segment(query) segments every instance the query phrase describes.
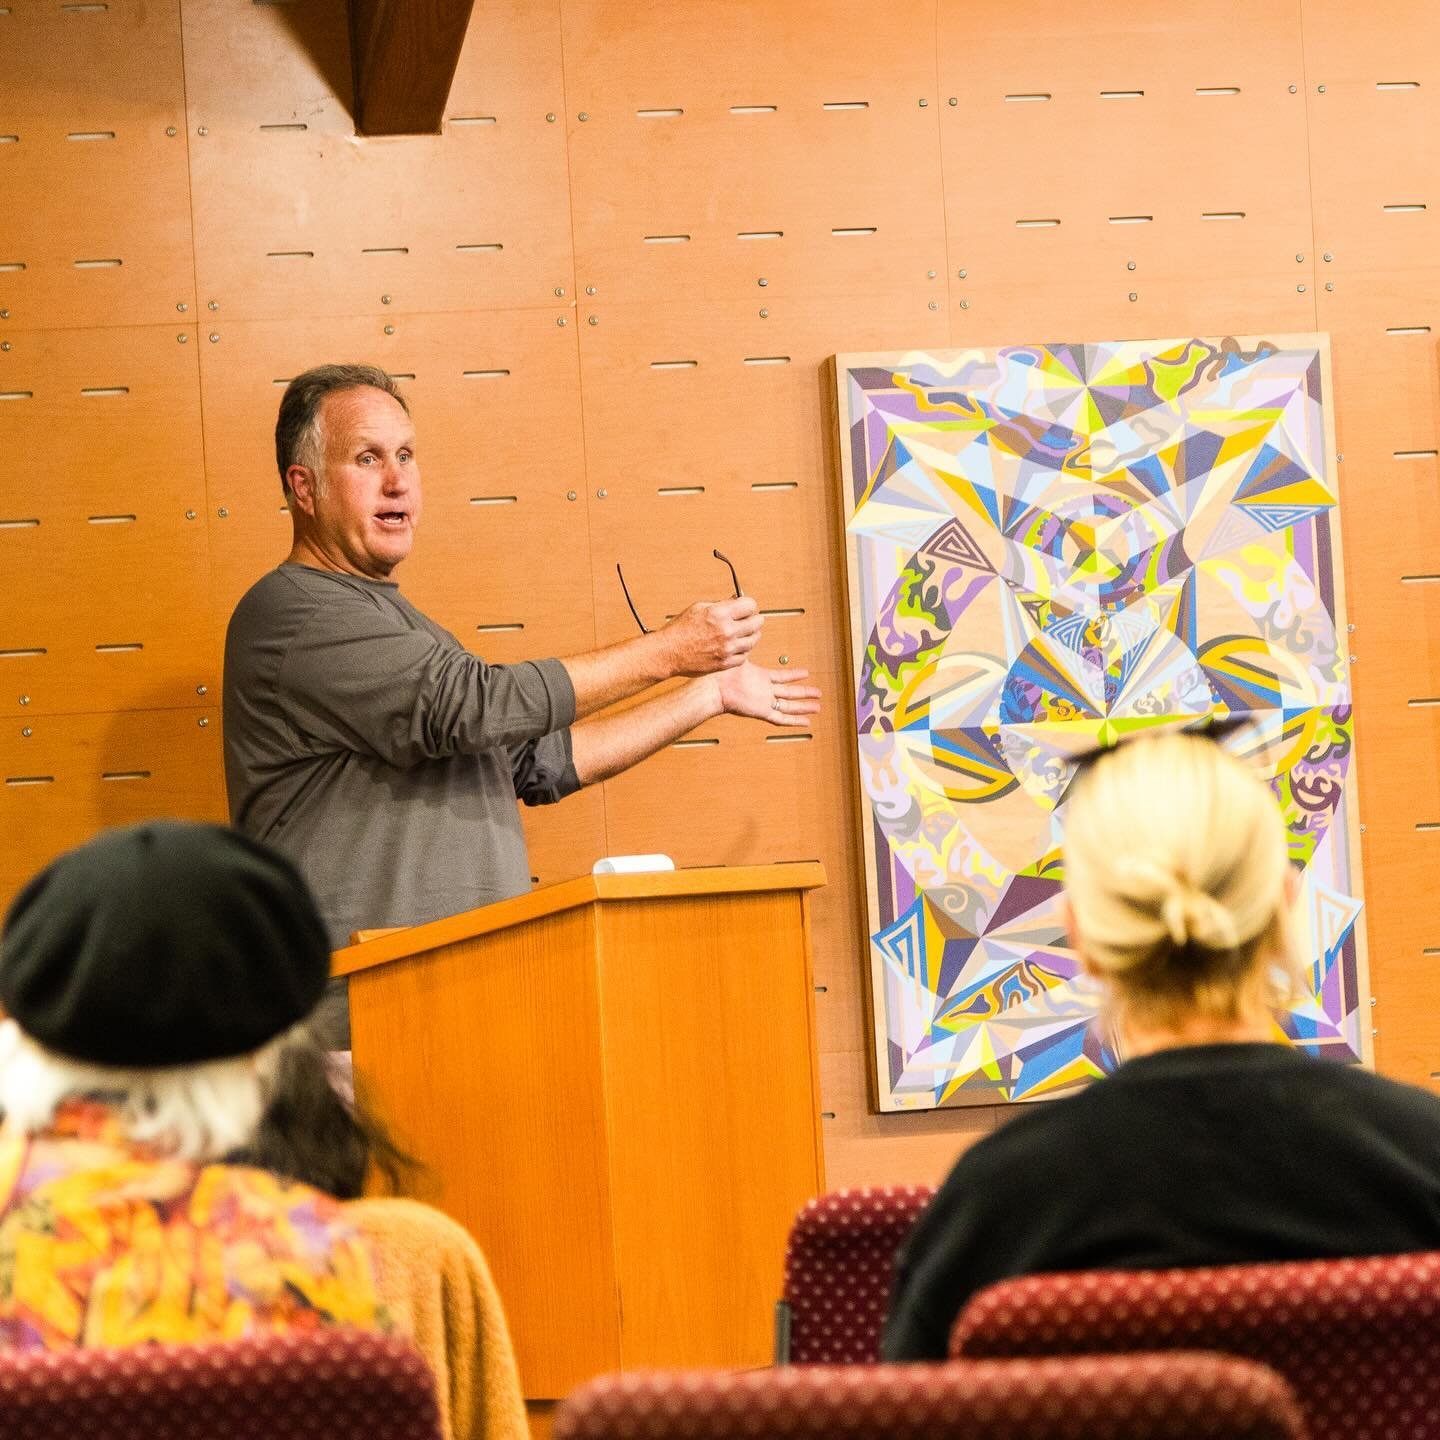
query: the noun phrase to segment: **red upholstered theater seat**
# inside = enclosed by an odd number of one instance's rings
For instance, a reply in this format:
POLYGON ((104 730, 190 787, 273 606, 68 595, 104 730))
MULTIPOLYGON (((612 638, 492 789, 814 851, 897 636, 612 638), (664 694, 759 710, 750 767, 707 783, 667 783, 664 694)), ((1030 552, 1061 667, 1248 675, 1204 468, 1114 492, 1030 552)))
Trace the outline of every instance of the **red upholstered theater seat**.
POLYGON ((1287 1378, 1304 1410, 1311 1440, 1440 1440, 1440 1253, 1403 1256, 1143 1272, 1093 1272, 1027 1277, 999 1284, 977 1295, 961 1315, 951 1336, 951 1354, 975 1358, 1175 1349, 1220 1351, 1262 1362, 1287 1378))
POLYGON ((566 1401, 556 1417, 553 1440, 1283 1440, 1299 1440, 1304 1431, 1289 1386, 1265 1367, 1224 1357, 1175 1353, 1170 1355, 902 1366, 796 1367, 742 1373, 692 1372, 622 1375, 591 1382, 566 1401))
POLYGON ((799 1213, 788 1236, 783 1297, 777 1322, 777 1360, 800 1364, 855 1364, 876 1361, 891 1289, 896 1251, 935 1192, 928 1186, 845 1189, 813 1199, 799 1213))
POLYGON ((0 1352, 0 1435, 21 1440, 332 1440, 440 1440, 432 1376, 422 1358, 401 1341, 368 1332, 327 1329, 303 1334, 281 1334, 207 1345, 0 1352))

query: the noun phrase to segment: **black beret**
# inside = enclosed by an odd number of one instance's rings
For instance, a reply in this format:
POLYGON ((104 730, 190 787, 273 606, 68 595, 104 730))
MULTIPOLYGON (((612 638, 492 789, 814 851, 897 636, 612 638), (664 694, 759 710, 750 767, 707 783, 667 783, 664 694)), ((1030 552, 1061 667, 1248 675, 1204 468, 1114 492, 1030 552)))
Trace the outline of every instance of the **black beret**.
POLYGON ((324 991, 329 971, 328 937, 309 889, 289 861, 233 830, 203 824, 152 822, 107 833, 60 857, 30 880, 11 904, 0 939, 0 1004, 28 1035, 53 1052, 77 1060, 117 1067, 158 1069, 249 1054, 311 1013, 324 991))

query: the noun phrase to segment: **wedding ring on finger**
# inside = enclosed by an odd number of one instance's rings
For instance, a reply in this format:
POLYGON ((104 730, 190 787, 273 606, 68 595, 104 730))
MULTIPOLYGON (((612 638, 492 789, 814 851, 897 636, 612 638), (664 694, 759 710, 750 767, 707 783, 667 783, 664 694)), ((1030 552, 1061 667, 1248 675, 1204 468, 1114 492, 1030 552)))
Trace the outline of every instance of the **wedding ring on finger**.
POLYGON ((772 702, 772 709, 778 712, 781 708, 781 698, 778 696, 774 696, 772 702))

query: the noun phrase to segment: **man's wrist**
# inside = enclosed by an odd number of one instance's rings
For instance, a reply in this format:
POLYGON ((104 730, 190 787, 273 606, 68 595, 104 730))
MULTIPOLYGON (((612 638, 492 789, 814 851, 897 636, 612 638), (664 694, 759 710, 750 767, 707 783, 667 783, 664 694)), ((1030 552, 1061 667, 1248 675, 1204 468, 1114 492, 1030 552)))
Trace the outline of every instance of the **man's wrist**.
POLYGON ((715 672, 695 679, 692 683, 696 690, 702 695, 706 712, 699 723, 727 713, 721 681, 722 672, 715 672))
POLYGON ((642 674, 646 684, 657 684, 676 677, 680 672, 677 667, 673 644, 663 630, 649 631, 634 642, 640 650, 642 674))

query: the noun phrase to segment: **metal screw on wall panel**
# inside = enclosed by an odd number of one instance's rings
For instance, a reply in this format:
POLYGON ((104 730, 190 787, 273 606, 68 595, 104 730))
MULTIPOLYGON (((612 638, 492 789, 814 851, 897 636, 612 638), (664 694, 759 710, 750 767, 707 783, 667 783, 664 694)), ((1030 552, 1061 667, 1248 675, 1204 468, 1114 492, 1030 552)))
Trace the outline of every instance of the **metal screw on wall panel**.
POLYGON ((1303 263, 1305 258, 1302 253, 1297 253, 1295 257, 1296 263, 1303 263))
POLYGON ((183 344, 188 343, 188 333, 182 332, 177 335, 177 342, 183 344))
POLYGON ((202 137, 208 136, 208 128, 203 126, 197 127, 197 134, 202 137))
POLYGON ((968 277, 968 271, 962 268, 957 271, 958 278, 964 279, 968 277))
POLYGON ((206 695, 208 692, 208 686, 203 684, 196 686, 196 691, 197 695, 202 696, 206 695))
POLYGON ((177 128, 174 126, 168 126, 165 133, 169 137, 175 137, 177 134, 177 128))
POLYGON ((555 123, 557 119, 556 113, 548 111, 545 117, 547 123, 555 123))
POLYGON ((1317 87, 1317 93, 1321 94, 1326 93, 1326 86, 1323 84, 1319 84, 1317 87))
POLYGON ((200 717, 197 723, 200 728, 207 728, 209 723, 208 717, 200 717))
POLYGON ((1358 827, 1360 833, 1365 833, 1367 828, 1365 824, 1361 823, 1358 827))
POLYGON ((194 521, 197 517, 197 512, 192 509, 187 509, 185 513, 185 518, 189 521, 194 521))
POLYGON ((1134 302, 1138 300, 1138 292, 1128 292, 1128 299, 1130 302, 1134 302))
POLYGON ((0 351, 9 352, 12 348, 12 343, 7 340, 0 343, 0 351))
POLYGON ((391 302, 391 296, 388 294, 381 294, 380 299, 381 303, 388 306, 391 302))
POLYGON ((217 300, 212 299, 207 302, 207 309, 212 312, 218 311, 220 307, 217 300))
POLYGON ((1354 633, 1355 629, 1355 624, 1352 622, 1348 623, 1346 628, 1348 633, 1354 633))
POLYGON ((33 731, 32 727, 26 726, 21 730, 22 737, 28 738, 33 735, 33 731))
POLYGON ((597 498, 602 500, 608 497, 608 490, 605 488, 599 488, 596 492, 597 498))
POLYGON ((1294 84, 1290 84, 1288 88, 1289 93, 1294 94, 1298 92, 1298 86, 1294 84))
POLYGON ((928 99, 922 97, 918 101, 919 108, 928 108, 928 99))
POLYGON ((1371 997, 1369 1002, 1372 1007, 1376 1006, 1377 1002, 1377 997, 1371 997))
POLYGON ((1332 292, 1335 288, 1333 282, 1326 282, 1324 287, 1327 292, 1332 292))
POLYGON ((939 303, 933 299, 928 302, 928 307, 931 311, 935 311, 939 309, 939 303))
POLYGON ((594 296, 597 292, 597 288, 592 285, 587 285, 585 288, 585 293, 589 296, 594 296))
POLYGON ((1304 284, 1300 284, 1296 286, 1297 293, 1305 293, 1307 288, 1304 284))
POLYGON ((557 326, 562 327, 566 326, 567 322, 567 318, 563 316, 559 316, 556 321, 557 326))
POLYGON ((953 107, 958 105, 958 97, 952 96, 948 98, 948 104, 953 107))
POLYGON ((19 695, 19 704, 22 706, 27 706, 31 703, 30 696, 26 694, 19 695))
POLYGON ((553 294, 558 298, 563 298, 566 292, 564 286, 558 286, 554 288, 553 294))
POLYGON ((0 319, 6 319, 10 318, 10 312, 8 308, 0 308, 0 319))
POLYGON ((778 657, 778 664, 782 666, 787 666, 789 663, 789 658, 788 654, 783 654, 778 657))
POLYGON ((1329 263, 1333 261, 1333 254, 1330 252, 1325 252, 1322 256, 1323 262, 1329 263))
POLYGON ((383 327, 383 333, 387 335, 392 335, 395 333, 395 329, 394 325, 387 325, 383 327))
POLYGON ((769 318, 769 313, 768 308, 761 308, 758 313, 760 318, 769 318))
POLYGON ((217 509, 217 514, 220 519, 228 518, 229 514, 228 508, 222 506, 217 509))
POLYGON ((960 302, 960 308, 967 311, 970 307, 970 302, 966 299, 962 299, 960 302))
POLYGON ((927 278, 932 279, 937 278, 937 272, 934 268, 927 270, 927 278))
POLYGON ((1343 453, 1337 453, 1336 458, 1337 462, 1341 462, 1345 459, 1343 453))
POLYGON ((220 339, 220 336, 218 332, 210 332, 208 336, 210 343, 218 343, 220 339))
POLYGON ((591 326, 597 326, 600 322, 599 317, 595 315, 588 316, 588 324, 591 326))
POLYGON ((183 313, 188 311, 188 303, 184 302, 177 302, 176 307, 177 311, 183 313))
POLYGON ((1358 663, 1358 656, 1351 653, 1348 657, 1348 662, 1352 665, 1358 663))
POLYGON ((768 279, 765 277, 757 277, 757 285, 762 288, 767 287, 768 285, 768 279))
POLYGON ((589 117, 587 112, 579 112, 578 119, 580 122, 584 122, 588 121, 589 117))
POLYGON ((576 501, 578 497, 576 491, 572 489, 566 492, 566 497, 568 501, 572 502, 576 501))
POLYGON ((1127 262, 1127 270, 1132 271, 1136 270, 1137 266, 1135 261, 1131 260, 1127 262))

